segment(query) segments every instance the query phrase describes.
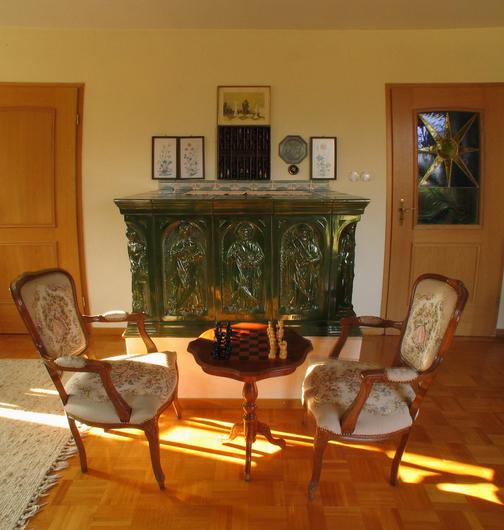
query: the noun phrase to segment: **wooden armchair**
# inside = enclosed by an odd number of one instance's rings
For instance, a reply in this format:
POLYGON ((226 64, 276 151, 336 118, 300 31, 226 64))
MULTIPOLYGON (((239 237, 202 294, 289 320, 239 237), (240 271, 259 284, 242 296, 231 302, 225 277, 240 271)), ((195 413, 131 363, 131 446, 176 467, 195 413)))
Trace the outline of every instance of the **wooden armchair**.
POLYGON ((164 490, 164 476, 160 462, 158 421, 160 414, 172 403, 178 418, 182 414, 177 398, 178 374, 175 352, 158 352, 156 346, 146 332, 143 314, 117 311, 95 316, 81 315, 78 309, 74 280, 69 273, 61 269, 48 269, 40 271, 24 273, 11 283, 10 289, 17 308, 39 352, 62 401, 71 431, 79 452, 82 472, 87 472, 86 452, 75 421, 105 429, 136 428, 143 430, 148 440, 153 470, 160 488, 164 490), (84 323, 95 322, 116 322, 121 321, 135 322, 148 353, 139 355, 123 355, 97 361, 85 354, 88 347, 88 332, 84 323), (75 372, 66 382, 61 379, 63 372, 75 372))
POLYGON ((468 294, 462 282, 436 274, 424 274, 417 279, 413 287, 408 313, 405 321, 399 322, 373 317, 343 317, 341 335, 328 359, 309 367, 303 383, 303 396, 305 408, 314 416, 317 425, 314 444, 313 470, 308 489, 309 499, 314 497, 319 484, 324 451, 329 440, 358 441, 362 442, 377 441, 399 436, 400 440, 392 464, 390 479, 392 485, 396 484, 400 462, 422 401, 446 352, 450 346, 468 294), (353 326, 393 328, 401 331, 398 349, 393 367, 385 368, 370 363, 346 361, 337 359, 353 326))

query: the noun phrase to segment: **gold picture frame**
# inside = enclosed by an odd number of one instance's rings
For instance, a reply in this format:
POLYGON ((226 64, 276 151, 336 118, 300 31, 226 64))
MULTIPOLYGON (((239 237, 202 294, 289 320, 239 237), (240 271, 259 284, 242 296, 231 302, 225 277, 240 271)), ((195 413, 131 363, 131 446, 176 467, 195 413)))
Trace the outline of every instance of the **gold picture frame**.
POLYGON ((271 116, 270 113, 270 86, 218 86, 218 101, 217 124, 222 125, 240 126, 247 125, 270 125, 271 116))

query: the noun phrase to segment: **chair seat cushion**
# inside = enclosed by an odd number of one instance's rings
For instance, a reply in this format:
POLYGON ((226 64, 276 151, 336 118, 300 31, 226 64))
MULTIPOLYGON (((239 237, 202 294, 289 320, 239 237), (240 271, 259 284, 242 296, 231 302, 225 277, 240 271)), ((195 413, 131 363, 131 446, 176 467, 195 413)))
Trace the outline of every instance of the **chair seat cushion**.
MULTIPOLYGON (((160 352, 144 355, 123 355, 106 359, 112 365, 111 378, 114 386, 132 409, 130 423, 142 423, 155 416, 161 406, 171 399, 177 383, 176 356, 175 352, 160 352)), ((86 372, 79 372, 72 376, 65 385, 65 389, 69 396, 65 409, 69 415, 93 422, 104 423, 121 423, 114 407, 107 395, 98 374, 86 372)))
MULTIPOLYGON (((377 364, 329 359, 309 367, 303 385, 303 397, 308 408, 316 419, 318 426, 337 434, 341 434, 340 418, 352 403, 357 395, 359 390, 361 381, 360 373, 365 370, 381 368, 377 364)), ((378 383, 373 385, 371 392, 359 416, 353 435, 367 436, 388 434, 406 428, 413 423, 408 409, 416 394, 409 384, 394 384, 378 383)))

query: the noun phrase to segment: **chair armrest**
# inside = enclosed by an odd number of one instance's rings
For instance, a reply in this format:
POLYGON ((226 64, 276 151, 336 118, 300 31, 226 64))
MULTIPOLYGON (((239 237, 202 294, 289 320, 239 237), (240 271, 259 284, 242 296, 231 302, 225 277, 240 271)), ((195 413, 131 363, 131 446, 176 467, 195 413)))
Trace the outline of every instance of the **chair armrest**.
POLYGON ((421 375, 418 371, 414 369, 409 367, 402 366, 400 367, 393 367, 384 369, 386 380, 387 382, 398 383, 410 383, 414 382, 419 379, 421 375))
MULTIPOLYGON (((43 359, 50 370, 73 372, 91 372, 99 375, 106 393, 113 405, 121 422, 126 424, 129 420, 131 415, 132 409, 119 393, 113 384, 110 373, 112 368, 111 364, 105 361, 83 358, 76 358, 80 361, 84 361, 84 365, 82 362, 70 361, 68 355, 54 360, 50 359, 43 359)), ((57 386, 64 404, 68 401, 68 396, 61 382, 57 386)))
POLYGON ((82 317, 87 323, 96 322, 135 322, 139 333, 146 347, 148 353, 156 353, 158 350, 155 344, 145 329, 145 319, 146 315, 143 313, 130 313, 123 311, 111 311, 98 315, 82 315, 82 317))
POLYGON ((341 334, 329 357, 334 358, 338 358, 349 335, 351 328, 356 326, 361 327, 388 328, 394 328, 399 330, 402 328, 403 322, 399 321, 386 320, 375 316, 363 316, 357 317, 343 317, 340 322, 341 324, 341 334))
POLYGON ((384 369, 377 369, 375 370, 368 370, 364 371, 360 374, 361 380, 359 391, 355 399, 342 416, 341 421, 341 428, 342 434, 353 434, 358 418, 374 384, 378 382, 387 382, 385 371, 384 369))

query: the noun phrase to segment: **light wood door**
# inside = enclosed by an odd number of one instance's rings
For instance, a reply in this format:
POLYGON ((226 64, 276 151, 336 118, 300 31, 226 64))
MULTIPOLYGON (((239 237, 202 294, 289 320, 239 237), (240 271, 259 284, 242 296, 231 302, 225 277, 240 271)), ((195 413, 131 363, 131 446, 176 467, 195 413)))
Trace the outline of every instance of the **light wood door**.
POLYGON ((8 287, 11 281, 22 272, 57 266, 65 268, 74 276, 79 294, 82 298, 82 287, 79 256, 77 184, 77 132, 78 88, 65 86, 0 84, 0 332, 5 333, 25 332, 25 328, 10 297, 8 287))
MULTIPOLYGON (((385 281, 386 317, 401 320, 405 314, 410 287, 417 276, 425 272, 434 272, 461 279, 469 290, 470 296, 458 331, 458 335, 489 336, 495 335, 502 272, 504 227, 503 203, 504 195, 504 85, 447 85, 443 86, 388 86, 389 106, 389 151, 392 183, 389 192, 388 232, 390 236, 388 268, 388 277, 385 281), (471 224, 450 224, 449 206, 441 200, 436 206, 439 215, 435 225, 425 215, 424 192, 429 185, 449 188, 457 185, 479 195, 479 210, 471 224), (472 144, 478 136, 480 145, 472 144), (431 117, 440 122, 432 125, 431 117), (425 146, 421 137, 422 133, 425 137, 425 146)), ((439 188, 440 195, 447 191, 439 188)))

